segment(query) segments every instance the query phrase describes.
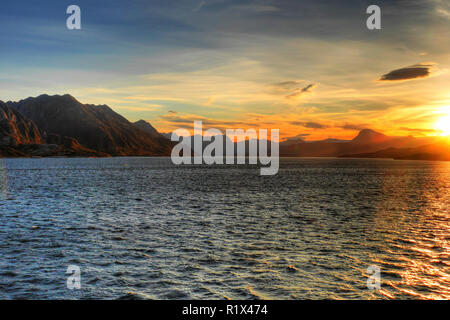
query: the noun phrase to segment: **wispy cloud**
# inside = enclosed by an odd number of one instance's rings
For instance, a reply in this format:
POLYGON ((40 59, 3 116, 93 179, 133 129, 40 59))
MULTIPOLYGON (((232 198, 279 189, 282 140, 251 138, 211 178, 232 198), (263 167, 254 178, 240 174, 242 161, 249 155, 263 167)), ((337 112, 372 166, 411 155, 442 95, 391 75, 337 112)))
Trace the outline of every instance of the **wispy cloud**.
POLYGON ((310 121, 310 122, 292 121, 291 124, 295 126, 301 126, 306 128, 317 129, 324 129, 328 127, 329 126, 321 123, 315 122, 310 121))
POLYGON ((309 84, 306 86, 305 87, 296 89, 295 91, 287 96, 287 98, 292 99, 298 98, 306 94, 312 93, 313 89, 317 87, 319 85, 312 83, 314 84, 309 84))
POLYGON ((338 125, 335 127, 340 128, 346 130, 359 131, 370 127, 370 125, 366 124, 358 124, 350 123, 346 123, 344 124, 338 125))
POLYGON ((426 135, 431 133, 432 134, 438 133, 440 131, 435 129, 420 128, 416 128, 400 127, 399 129, 403 131, 404 131, 415 134, 426 135))

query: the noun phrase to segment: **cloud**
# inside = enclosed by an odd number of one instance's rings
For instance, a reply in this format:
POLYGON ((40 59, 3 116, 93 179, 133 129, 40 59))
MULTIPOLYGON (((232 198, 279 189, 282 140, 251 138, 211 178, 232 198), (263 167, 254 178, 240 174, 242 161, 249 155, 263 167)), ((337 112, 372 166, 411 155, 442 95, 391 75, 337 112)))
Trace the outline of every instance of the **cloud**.
POLYGON ((306 128, 317 129, 323 129, 329 127, 325 125, 315 122, 307 122, 293 121, 289 123, 295 126, 301 126, 306 128))
POLYGON ((272 94, 279 95, 285 95, 292 94, 293 90, 294 91, 301 87, 301 83, 300 81, 292 80, 288 80, 290 81, 285 81, 276 83, 269 86, 270 91, 268 91, 272 94))
POLYGON ((305 87, 301 89, 302 94, 303 93, 308 92, 312 92, 310 91, 318 85, 315 84, 310 84, 305 87))
POLYGON ((296 126, 300 126, 311 129, 320 129, 337 128, 344 129, 342 130, 358 131, 362 130, 368 127, 368 125, 363 123, 359 124, 355 123, 346 123, 338 125, 328 125, 316 122, 309 121, 307 122, 295 121, 291 121, 290 124, 296 126))
POLYGON ((271 85, 270 87, 271 89, 270 94, 283 95, 288 99, 294 99, 306 94, 312 93, 313 89, 319 85, 316 83, 310 83, 305 86, 305 81, 289 80, 287 81, 279 82, 271 85))
POLYGON ((278 87, 288 90, 296 89, 300 84, 300 82, 292 80, 288 81, 287 81, 276 83, 275 86, 278 87))
POLYGON ((443 17, 445 17, 449 19, 450 19, 450 11, 447 10, 442 8, 437 8, 436 10, 437 14, 443 17))
POLYGON ((366 124, 352 124, 346 123, 346 124, 335 126, 338 128, 340 128, 346 130, 350 130, 354 131, 355 130, 359 131, 367 128, 369 126, 366 124))
POLYGON ((302 88, 299 88, 295 90, 296 91, 292 93, 287 96, 287 98, 297 98, 305 94, 311 93, 313 89, 317 87, 319 85, 315 84, 308 84, 308 85, 302 88))
POLYGON ((160 116, 160 119, 167 125, 171 127, 180 128, 192 129, 195 121, 202 121, 203 126, 205 130, 209 128, 216 128, 222 130, 234 128, 256 128, 263 124, 269 124, 267 123, 261 123, 257 121, 253 121, 249 120, 248 121, 234 120, 225 120, 213 119, 198 115, 194 114, 181 114, 173 111, 169 111, 169 112, 165 114, 160 116))
POLYGON ((417 64, 411 66, 398 69, 389 72, 389 73, 382 75, 379 81, 400 81, 416 79, 425 78, 431 76, 432 70, 436 65, 436 63, 423 63, 417 64))
POLYGON ((307 133, 300 133, 295 136, 291 137, 287 137, 283 140, 286 141, 305 141, 305 139, 309 136, 311 135, 307 133))
POLYGON ((439 130, 431 129, 415 128, 401 127, 400 130, 407 131, 412 133, 416 133, 424 135, 426 134, 435 133, 439 132, 439 130))

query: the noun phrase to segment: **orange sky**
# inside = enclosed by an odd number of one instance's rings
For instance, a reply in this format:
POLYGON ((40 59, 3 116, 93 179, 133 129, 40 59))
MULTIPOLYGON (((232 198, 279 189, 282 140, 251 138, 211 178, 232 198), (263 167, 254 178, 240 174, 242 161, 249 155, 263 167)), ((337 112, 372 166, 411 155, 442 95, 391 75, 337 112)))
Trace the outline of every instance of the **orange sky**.
POLYGON ((9 49, 0 52, 0 100, 16 100, 42 94, 71 94, 83 103, 106 104, 132 121, 143 119, 149 121, 162 133, 181 128, 193 128, 193 120, 202 120, 205 128, 280 128, 280 138, 301 136, 308 140, 331 138, 350 139, 362 128, 369 128, 391 135, 437 135, 446 133, 436 130, 436 123, 450 113, 450 43, 450 2, 441 0, 413 0, 403 3, 382 3, 382 30, 366 29, 366 2, 357 0, 323 3, 311 0, 297 1, 194 1, 189 0, 169 5, 166 1, 138 2, 131 6, 104 11, 99 3, 86 4, 81 8, 90 19, 76 32, 64 30, 59 15, 48 8, 44 11, 35 3, 40 15, 28 15, 12 3, 3 8, 6 14, 17 12, 17 19, 0 19, 0 30, 8 30, 4 36, 9 49))

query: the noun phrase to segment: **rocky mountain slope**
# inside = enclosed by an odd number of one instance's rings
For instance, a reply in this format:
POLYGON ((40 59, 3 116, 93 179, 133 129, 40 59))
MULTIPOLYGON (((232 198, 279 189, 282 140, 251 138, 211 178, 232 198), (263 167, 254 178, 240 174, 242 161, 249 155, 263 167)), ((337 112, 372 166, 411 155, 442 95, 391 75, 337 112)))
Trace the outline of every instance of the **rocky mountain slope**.
POLYGON ((16 102, 8 102, 8 106, 16 110, 26 117, 32 120, 39 128, 43 136, 60 136, 62 140, 66 137, 73 139, 83 147, 100 152, 115 156, 153 156, 170 155, 170 151, 173 144, 162 136, 158 136, 141 129, 105 105, 97 105, 83 104, 70 95, 54 96, 42 95, 35 98, 29 98, 16 102))
POLYGON ((15 147, 21 144, 41 144, 45 142, 41 135, 38 128, 34 123, 34 122, 26 118, 21 114, 15 110, 9 107, 4 103, 0 101, 0 146, 9 147, 15 147))
POLYGON ((39 156, 83 156, 87 157, 96 156, 107 156, 106 154, 89 149, 79 144, 77 140, 72 138, 55 135, 49 135, 43 134, 36 124, 32 120, 28 119, 15 109, 8 107, 5 103, 0 101, 0 157, 16 157, 39 156))
POLYGON ((144 120, 140 120, 138 121, 133 123, 135 126, 148 133, 152 136, 155 137, 159 137, 161 136, 159 132, 148 122, 144 120))

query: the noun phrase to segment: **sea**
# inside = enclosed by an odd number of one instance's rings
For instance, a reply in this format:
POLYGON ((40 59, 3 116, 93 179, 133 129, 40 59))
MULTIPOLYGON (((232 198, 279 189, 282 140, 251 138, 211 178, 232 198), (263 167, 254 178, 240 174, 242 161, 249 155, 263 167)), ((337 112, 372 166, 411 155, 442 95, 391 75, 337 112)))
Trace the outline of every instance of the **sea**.
POLYGON ((403 161, 377 159, 281 158, 278 175, 262 177, 256 165, 172 165, 170 158, 120 157, 116 158, 64 158, 0 159, 0 299, 332 299, 450 299, 450 162, 403 161))

